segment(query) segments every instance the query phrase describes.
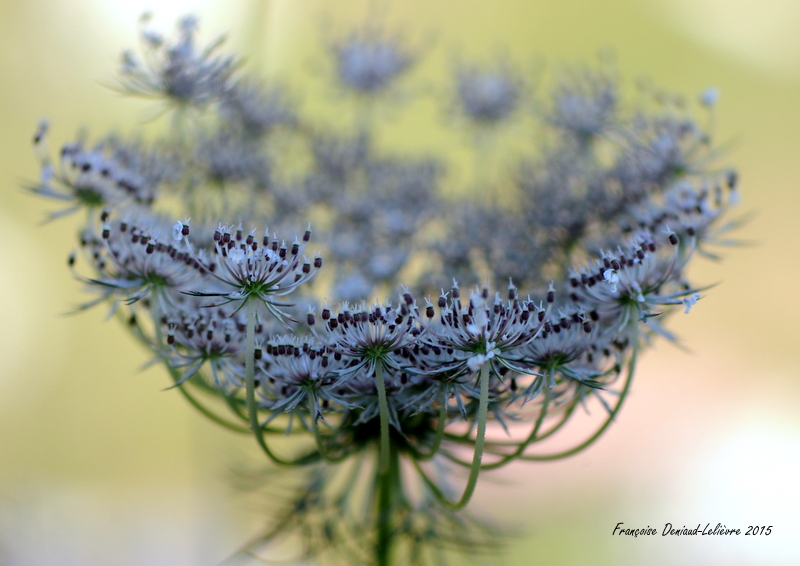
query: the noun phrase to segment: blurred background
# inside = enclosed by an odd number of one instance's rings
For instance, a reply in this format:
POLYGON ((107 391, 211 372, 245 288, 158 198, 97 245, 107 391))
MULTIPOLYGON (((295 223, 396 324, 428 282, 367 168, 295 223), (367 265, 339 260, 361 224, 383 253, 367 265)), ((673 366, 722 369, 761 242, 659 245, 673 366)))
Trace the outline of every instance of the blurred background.
POLYGON ((627 93, 641 77, 692 100, 709 85, 721 90, 714 134, 726 147, 725 160, 740 171, 742 200, 739 213, 754 211, 754 218, 736 234, 755 245, 726 251, 723 263, 696 261, 691 274, 698 284, 720 282, 687 316, 676 315, 670 323, 692 353, 661 341, 642 358, 629 400, 615 426, 593 448, 562 462, 515 465, 482 477, 471 511, 517 529, 508 554, 485 561, 491 564, 799 564, 800 368, 798 364, 800 252, 800 34, 800 4, 794 0, 612 0, 604 2, 569 0, 462 2, 454 0, 355 1, 289 0, 218 2, 77 0, 0 3, 0 242, 0 471, 0 565, 218 565, 260 530, 268 499, 233 488, 235 470, 261 465, 252 440, 231 435, 200 417, 175 391, 161 392, 169 380, 161 368, 136 371, 148 358, 100 308, 79 316, 62 315, 82 300, 80 287, 65 268, 77 224, 70 220, 39 226, 51 205, 24 194, 20 185, 39 176, 30 141, 40 117, 51 119, 54 148, 86 126, 96 136, 111 130, 132 132, 154 114, 152 103, 124 98, 111 89, 120 51, 136 45, 136 21, 144 10, 154 10, 156 28, 168 33, 178 16, 190 12, 199 16, 203 41, 227 32, 227 50, 246 55, 246 69, 285 82, 308 115, 336 125, 347 103, 329 87, 325 34, 341 35, 374 14, 424 53, 414 76, 425 91, 385 120, 384 146, 451 154, 454 176, 469 143, 443 123, 441 90, 458 55, 488 60, 499 54, 537 75, 564 63, 595 62, 598 52, 613 53, 627 93), (666 522, 678 527, 721 523, 744 530, 751 525, 772 525, 770 537, 661 537, 666 522), (656 527, 658 537, 612 537, 618 522, 630 528, 656 527))

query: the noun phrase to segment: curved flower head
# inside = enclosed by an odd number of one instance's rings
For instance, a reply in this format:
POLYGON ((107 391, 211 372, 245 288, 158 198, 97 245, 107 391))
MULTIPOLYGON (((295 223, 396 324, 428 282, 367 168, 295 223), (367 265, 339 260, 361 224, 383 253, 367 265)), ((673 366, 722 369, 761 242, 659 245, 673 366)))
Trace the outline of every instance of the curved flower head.
POLYGON ((349 303, 344 303, 337 314, 333 315, 328 307, 323 308, 321 330, 312 325, 312 330, 337 360, 343 358, 350 362, 350 366, 340 371, 340 383, 357 376, 371 378, 375 371, 378 363, 399 373, 402 369, 396 358, 395 354, 411 343, 419 331, 415 323, 419 317, 418 309, 412 296, 407 291, 396 306, 388 302, 384 305, 376 304, 367 305, 365 301, 356 309, 351 309, 349 303))
MULTIPOLYGON (((121 81, 127 91, 158 98, 175 110, 175 126, 147 145, 111 135, 92 145, 80 140, 64 145, 59 163, 48 155, 46 122, 33 137, 42 177, 31 191, 66 203, 89 213, 79 239, 93 276, 80 278, 128 320, 130 332, 166 364, 173 382, 206 417, 231 430, 253 435, 265 455, 281 465, 347 462, 344 466, 315 466, 313 480, 278 527, 293 528, 297 518, 314 510, 319 548, 327 548, 349 522, 364 540, 347 537, 371 565, 420 555, 399 552, 398 537, 436 537, 442 510, 461 510, 472 497, 480 472, 516 460, 554 460, 584 449, 606 430, 626 398, 640 348, 656 333, 671 337, 662 322, 668 310, 690 312, 703 292, 686 280, 685 266, 695 252, 714 257, 705 246, 723 242, 717 222, 738 197, 736 172, 710 164, 717 155, 710 136, 684 108, 669 104, 623 112, 614 74, 580 70, 559 80, 539 122, 520 119, 527 95, 525 78, 503 60, 488 66, 465 64, 450 72, 454 113, 476 133, 474 178, 478 191, 495 186, 513 189, 493 207, 463 194, 458 204, 444 196, 446 154, 415 158, 390 152, 385 135, 372 120, 372 109, 392 96, 419 57, 403 40, 372 26, 329 42, 338 87, 353 96, 358 124, 353 130, 335 132, 286 101, 283 92, 234 75, 237 60, 219 53, 220 42, 199 46, 196 17, 185 17, 170 38, 143 28, 141 58, 129 52, 124 56, 121 81), (274 227, 303 226, 310 218, 329 232, 322 237, 336 267, 323 283, 342 303, 336 311, 317 305, 286 336, 276 336, 280 323, 295 322, 283 297, 301 291, 323 265, 321 256, 306 252, 311 230, 295 240, 215 222, 227 216, 274 227), (496 134, 531 124, 539 129, 523 134, 538 146, 502 183, 490 183, 488 153, 496 134), (609 411, 599 431, 562 452, 538 452, 536 444, 566 427, 575 407, 592 397, 609 411), (416 291, 437 288, 444 275, 472 283, 486 278, 487 286, 463 295, 458 285, 419 306, 406 286, 397 301, 370 304, 362 299, 398 285, 400 276, 416 291), (453 501, 444 463, 469 468, 462 496, 453 501), (314 438, 276 447, 271 440, 297 423, 314 438), (421 521, 407 495, 413 492, 433 521, 421 521), (522 439, 506 424, 532 425, 522 439), (322 488, 335 468, 349 475, 322 488), (489 430, 496 424, 511 435, 501 440, 489 430), (196 218, 166 223, 177 211, 196 218), (511 278, 536 296, 523 298, 511 278), (405 489, 415 476, 423 489, 405 489), (487 287, 509 280, 496 294, 487 287)), ((705 114, 716 101, 711 91, 700 100, 705 114)), ((446 532, 450 544, 469 539, 446 532)))
POLYGON ((373 96, 387 90, 395 80, 410 69, 416 59, 416 55, 401 43, 398 38, 382 34, 380 30, 370 28, 364 31, 353 32, 343 39, 332 43, 331 48, 335 58, 337 77, 341 84, 359 94, 373 96))
POLYGON ((552 93, 552 114, 549 119, 553 125, 581 142, 604 135, 614 125, 617 118, 619 99, 617 80, 606 72, 593 71, 589 69, 575 69, 567 72, 552 93))
POLYGON ((263 239, 259 242, 254 229, 245 237, 240 226, 233 234, 229 227, 221 226, 214 232, 214 256, 207 261, 206 270, 211 279, 230 288, 228 292, 204 291, 189 291, 188 295, 206 297, 221 297, 223 301, 215 306, 236 301, 244 302, 252 298, 263 302, 271 314, 281 321, 291 320, 290 316, 280 309, 292 305, 275 301, 276 297, 285 296, 310 280, 322 266, 322 258, 318 253, 311 259, 302 254, 311 236, 310 227, 304 234, 301 241, 297 239, 288 247, 285 240, 279 240, 275 234, 270 241, 268 230, 264 232, 263 239))
MULTIPOLYGON (((116 290, 116 294, 123 295, 129 305, 147 296, 152 292, 156 294, 162 311, 169 304, 175 304, 175 295, 200 274, 200 264, 184 252, 180 252, 170 243, 160 236, 165 230, 157 225, 148 226, 146 219, 143 226, 133 218, 109 221, 102 226, 101 237, 104 247, 103 253, 96 251, 91 255, 99 276, 87 280, 93 284, 116 290)), ((108 216, 103 212, 102 217, 108 216)))
POLYGON ((244 367, 242 356, 244 352, 244 322, 236 312, 232 314, 223 309, 198 309, 190 305, 183 305, 180 310, 173 310, 165 319, 166 340, 168 348, 164 353, 169 367, 183 371, 174 385, 179 386, 201 372, 205 368, 209 369, 214 386, 224 391, 231 391, 243 387, 244 367))
POLYGON ((82 140, 66 143, 61 147, 59 164, 54 164, 47 150, 49 124, 42 120, 34 137, 34 149, 41 168, 39 183, 27 187, 35 194, 70 204, 69 208, 51 214, 49 218, 54 219, 74 212, 83 207, 88 209, 119 208, 129 204, 150 206, 155 198, 156 187, 164 177, 169 177, 172 173, 163 170, 163 156, 157 152, 147 152, 135 145, 126 146, 112 137, 102 140, 91 148, 87 148, 82 140))
POLYGON ((538 396, 545 387, 552 389, 556 387, 558 376, 565 376, 583 383, 593 383, 592 379, 602 373, 595 371, 593 366, 583 363, 584 356, 594 348, 598 340, 598 334, 593 325, 598 319, 597 313, 593 311, 588 314, 579 309, 566 312, 559 308, 555 316, 544 317, 542 330, 536 337, 520 348, 519 359, 528 367, 534 368, 536 372, 527 372, 535 377, 528 385, 520 389, 519 394, 527 402, 538 396), (575 365, 581 361, 580 369, 575 365))
POLYGON ((218 39, 213 43, 201 49, 196 44, 197 18, 193 16, 185 16, 178 23, 175 37, 168 41, 159 34, 145 27, 150 21, 150 14, 144 14, 141 19, 142 26, 141 39, 144 50, 144 63, 140 62, 132 51, 124 51, 120 70, 122 87, 128 92, 149 97, 166 97, 169 101, 182 105, 203 106, 219 98, 226 89, 227 84, 236 67, 235 57, 220 55, 216 53, 224 38, 218 39))
POLYGON ((350 407, 349 403, 341 396, 336 393, 333 386, 345 364, 341 359, 337 360, 329 353, 327 348, 315 340, 305 340, 295 337, 274 337, 267 342, 262 371, 261 390, 265 398, 265 406, 272 411, 292 412, 303 403, 309 403, 307 409, 314 419, 319 419, 332 402, 340 407, 350 407))
POLYGON ((519 108, 522 96, 522 81, 518 74, 507 64, 500 64, 494 67, 480 67, 476 65, 460 65, 455 72, 456 90, 456 100, 460 113, 475 124, 489 126, 497 124, 510 118, 519 108))
POLYGON ((623 334, 638 332, 638 322, 645 321, 650 329, 669 338, 674 338, 656 320, 669 305, 684 305, 687 310, 699 299, 699 291, 684 284, 682 271, 692 252, 681 254, 680 240, 675 233, 667 229, 657 238, 648 232, 641 232, 614 253, 607 252, 590 267, 584 267, 579 275, 573 271, 570 281, 573 300, 584 305, 590 305, 594 316, 599 318, 608 337, 614 339, 623 334))
MULTIPOLYGON (((487 363, 522 373, 529 372, 528 368, 519 367, 520 360, 519 351, 542 331, 546 310, 530 299, 520 300, 515 286, 510 281, 507 301, 503 301, 497 292, 493 303, 488 302, 489 288, 473 292, 467 304, 462 303, 458 286, 455 282, 449 297, 443 292, 439 300, 440 315, 438 323, 430 322, 420 340, 437 354, 441 348, 462 353, 452 360, 441 365, 438 370, 453 375, 473 374, 487 363)), ((548 304, 552 302, 548 295, 548 304)))

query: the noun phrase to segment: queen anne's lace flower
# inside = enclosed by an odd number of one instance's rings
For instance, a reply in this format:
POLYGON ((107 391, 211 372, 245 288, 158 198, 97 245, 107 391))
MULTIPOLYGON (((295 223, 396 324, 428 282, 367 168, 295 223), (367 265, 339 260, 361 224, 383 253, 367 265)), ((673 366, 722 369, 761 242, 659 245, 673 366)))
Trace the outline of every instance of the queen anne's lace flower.
POLYGON ((338 79, 342 85, 360 94, 374 95, 386 90, 396 78, 405 73, 412 65, 417 57, 396 38, 382 34, 379 29, 370 28, 361 32, 355 32, 340 40, 332 43, 331 47, 335 56, 336 70, 338 79))
POLYGON ((351 407, 344 396, 337 394, 335 385, 346 362, 332 356, 326 347, 314 340, 305 340, 301 343, 296 339, 278 337, 268 343, 260 376, 265 399, 264 405, 271 411, 293 412, 301 403, 307 403, 305 409, 315 420, 323 416, 323 411, 329 408, 331 402, 337 407, 351 407))
POLYGON ((182 373, 175 385, 179 385, 190 379, 207 367, 215 386, 224 391, 229 391, 243 387, 244 375, 240 358, 244 351, 245 336, 242 331, 243 325, 241 319, 221 309, 197 311, 186 304, 182 312, 172 313, 166 320, 166 341, 169 348, 165 354, 168 364, 175 369, 179 369, 182 373))
MULTIPOLYGON (((487 206, 483 198, 450 199, 442 156, 402 156, 382 149, 371 121, 364 118, 353 131, 333 131, 299 112, 283 89, 241 77, 234 57, 220 53, 222 41, 198 48, 196 18, 186 16, 171 39, 142 28, 142 55, 125 52, 120 81, 124 90, 164 100, 176 126, 152 143, 109 136, 92 145, 83 137, 63 145, 57 162, 47 152, 48 125, 42 121, 33 138, 42 173, 30 191, 68 205, 51 219, 82 208, 88 219, 78 235, 82 256, 72 253, 67 264, 95 296, 80 308, 105 303, 168 370, 174 384, 200 412, 225 428, 253 435, 266 455, 282 466, 353 460, 347 481, 336 481, 320 470, 294 503, 287 526, 308 511, 319 523, 300 525, 304 536, 331 545, 337 527, 347 522, 375 548, 375 563, 387 564, 394 542, 405 536, 414 546, 444 531, 445 524, 466 524, 455 513, 469 502, 480 472, 518 460, 553 460, 586 448, 610 425, 628 394, 638 353, 657 335, 676 340, 665 324, 670 312, 695 308, 706 289, 688 281, 687 266, 697 255, 716 258, 714 247, 736 223, 719 223, 740 197, 737 172, 711 164, 718 156, 711 136, 688 110, 656 99, 656 109, 623 104, 618 78, 608 70, 564 72, 545 103, 524 92, 529 79, 508 62, 494 67, 461 66, 451 78, 453 113, 475 131, 501 133, 496 125, 521 122, 526 105, 539 112, 541 148, 504 177, 513 181, 514 202, 487 206), (537 443, 567 428, 576 409, 601 405, 604 421, 596 433, 559 453, 537 453, 537 443), (470 468, 462 497, 450 500, 448 463, 470 468), (285 239, 313 220, 324 255, 306 252, 312 232, 285 239), (300 433, 286 447, 297 452, 288 458, 274 451, 271 435, 300 433), (421 503, 409 501, 403 483, 417 480, 421 503), (486 433, 495 424, 512 435, 506 442, 486 433), (415 532, 422 515, 443 520, 415 532), (509 423, 530 423, 530 430, 520 438, 509 423), (453 276, 475 290, 463 296, 453 276), (375 474, 375 481, 359 482, 363 469, 375 474), (376 453, 377 466, 363 465, 369 453, 376 453), (399 291, 397 302, 374 300, 399 291), (247 229, 269 223, 276 232, 247 229), (370 486, 364 494, 352 487, 361 482, 370 486), (319 299, 333 294, 337 308, 319 299), (454 281, 448 292, 428 294, 454 281)), ((330 43, 338 85, 353 93, 363 119, 418 59, 398 38, 372 27, 330 43)), ((699 111, 708 112, 719 94, 709 90, 700 97, 699 111)))
POLYGON ((615 79, 608 74, 588 69, 566 72, 559 85, 552 93, 552 114, 549 119, 554 126, 571 135, 579 141, 584 142, 605 134, 614 126, 616 117, 619 96, 615 79))
POLYGON ((265 230, 263 239, 260 244, 254 229, 244 238, 241 228, 236 230, 235 236, 231 238, 231 229, 221 226, 214 233, 214 256, 207 261, 206 271, 212 279, 234 290, 225 292, 191 290, 187 294, 200 297, 221 297, 221 301, 216 306, 236 301, 245 301, 253 297, 258 299, 266 305, 270 313, 280 320, 290 318, 280 307, 292 306, 276 301, 275 297, 285 296, 311 279, 322 265, 322 258, 317 254, 311 259, 302 254, 311 236, 310 227, 303 235, 302 242, 297 239, 289 246, 275 235, 270 242, 269 231, 265 230))
POLYGON ((61 147, 59 164, 55 166, 47 149, 49 124, 42 120, 34 137, 34 145, 41 167, 40 182, 28 186, 35 194, 71 204, 69 208, 52 213, 50 218, 54 219, 75 212, 80 208, 97 209, 113 207, 118 208, 129 204, 151 206, 155 197, 155 186, 173 178, 174 171, 164 163, 166 156, 144 151, 134 144, 124 148, 112 137, 103 140, 90 150, 82 140, 66 143, 61 147))
MULTIPOLYGON (((178 22, 177 37, 169 41, 144 26, 141 32, 142 44, 145 50, 144 63, 140 63, 137 57, 130 51, 124 52, 120 71, 122 87, 125 91, 149 97, 165 97, 171 102, 201 106, 221 97, 236 65, 236 60, 230 56, 216 55, 221 40, 200 50, 195 44, 195 36, 198 25, 197 17, 187 15, 178 22)), ((144 15, 141 20, 143 26, 148 25, 150 15, 144 15)))
POLYGON ((440 371, 459 374, 475 373, 486 363, 494 363, 511 370, 524 373, 530 368, 519 368, 518 348, 534 339, 541 330, 544 311, 531 300, 518 300, 516 287, 509 285, 509 301, 504 303, 497 294, 492 305, 488 302, 489 288, 484 288, 482 292, 474 292, 467 303, 462 302, 458 286, 454 283, 448 302, 443 292, 439 302, 441 310, 439 323, 428 326, 420 341, 430 348, 442 348, 455 350, 463 354, 441 365, 440 371))
POLYGON ((492 68, 480 68, 476 66, 460 66, 456 72, 457 102, 462 113, 476 124, 487 125, 495 124, 511 117, 519 108, 522 95, 522 82, 518 75, 506 63, 492 68))
POLYGON ((355 376, 372 377, 379 363, 397 372, 403 369, 393 355, 412 342, 417 329, 416 322, 419 315, 416 305, 410 294, 406 294, 397 306, 388 303, 384 305, 363 303, 357 308, 351 310, 349 303, 344 303, 336 316, 326 306, 322 311, 321 317, 324 324, 321 333, 311 326, 320 340, 336 358, 343 358, 351 362, 350 366, 339 370, 339 382, 344 382, 355 376))

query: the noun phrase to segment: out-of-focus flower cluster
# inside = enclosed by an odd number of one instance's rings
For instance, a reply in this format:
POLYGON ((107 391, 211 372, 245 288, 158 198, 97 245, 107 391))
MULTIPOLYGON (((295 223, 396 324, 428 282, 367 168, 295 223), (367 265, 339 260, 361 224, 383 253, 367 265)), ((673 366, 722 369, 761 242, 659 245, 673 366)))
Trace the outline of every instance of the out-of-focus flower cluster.
MULTIPOLYGON (((627 394, 637 352, 654 334, 674 339, 662 322, 674 307, 688 313, 703 291, 686 279, 686 265, 695 253, 711 256, 724 228, 719 219, 737 199, 737 173, 717 166, 712 136, 683 105, 661 102, 624 111, 619 80, 610 70, 583 68, 565 72, 552 89, 530 95, 525 78, 508 61, 492 66, 462 63, 449 75, 460 128, 493 129, 534 110, 539 148, 512 169, 505 189, 514 201, 447 197, 444 155, 409 157, 379 151, 363 122, 353 131, 335 131, 307 121, 284 89, 242 76, 235 57, 220 54, 221 42, 198 46, 196 19, 187 16, 170 39, 142 27, 142 53, 124 53, 119 85, 127 92, 165 101, 177 124, 165 138, 130 142, 113 135, 91 145, 84 139, 64 144, 56 161, 47 149, 48 125, 41 123, 34 140, 42 177, 30 190, 65 203, 54 218, 82 208, 88 217, 69 265, 94 297, 81 308, 106 303, 169 370, 175 385, 206 415, 233 430, 254 434, 268 455, 280 463, 340 462, 381 444, 381 473, 401 456, 414 462, 430 501, 455 509, 467 503, 479 471, 519 459, 549 459, 570 454, 536 455, 529 449, 562 428, 579 406, 596 399, 608 413, 607 427, 627 394), (427 460, 471 467, 466 494, 453 504, 425 467, 427 460), (292 461, 276 456, 265 438, 288 431, 308 431, 307 451, 292 461), (486 440, 486 423, 531 422, 530 436, 508 442, 486 440), (194 393, 216 394, 221 406, 210 407, 194 393), (463 446, 474 450, 473 462, 460 460, 463 446), (288 140, 302 155, 282 151, 288 140)), ((367 105, 376 101, 423 56, 394 37, 373 31, 348 34, 330 45, 335 81, 367 105)))

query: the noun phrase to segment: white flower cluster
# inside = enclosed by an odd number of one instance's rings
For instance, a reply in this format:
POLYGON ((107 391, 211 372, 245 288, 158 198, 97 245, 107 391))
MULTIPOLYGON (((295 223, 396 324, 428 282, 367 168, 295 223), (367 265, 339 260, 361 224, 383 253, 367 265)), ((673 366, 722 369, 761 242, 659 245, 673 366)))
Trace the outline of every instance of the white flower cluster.
MULTIPOLYGON (((550 459, 570 454, 536 455, 529 448, 560 430, 578 406, 594 398, 608 410, 607 427, 627 394, 637 353, 653 334, 675 339, 663 324, 673 306, 689 312, 703 291, 686 280, 686 266, 696 252, 709 256, 724 227, 717 221, 737 199, 736 172, 709 166, 715 152, 711 138, 685 109, 670 103, 623 113, 617 79, 607 71, 581 70, 565 75, 547 100, 535 103, 543 147, 513 171, 518 197, 513 208, 446 199, 441 157, 406 158, 378 151, 363 123, 355 132, 333 132, 305 120, 282 89, 237 76, 235 57, 219 55, 220 43, 201 49, 195 45, 196 19, 184 17, 173 40, 143 29, 144 64, 127 51, 121 73, 122 89, 172 102, 178 120, 190 108, 203 119, 194 136, 186 122, 165 138, 147 144, 108 137, 89 149, 83 140, 65 144, 56 168, 46 148, 47 124, 41 124, 34 139, 42 177, 30 190, 71 205, 52 217, 85 208, 88 220, 79 239, 90 274, 69 257, 77 277, 97 295, 82 308, 106 302, 169 369, 175 383, 203 413, 231 429, 253 433, 266 453, 280 463, 305 464, 325 458, 336 462, 379 443, 382 475, 398 452, 413 461, 430 492, 444 507, 461 508, 470 497, 479 471, 519 459, 550 459), (464 498, 453 504, 430 478, 421 463, 434 457, 471 467, 464 498), (313 432, 316 448, 292 462, 275 455, 265 438, 294 427, 313 432), (511 421, 531 421, 533 430, 525 440, 504 443, 485 440, 487 420, 505 425, 511 421), (303 141, 303 168, 278 157, 285 137, 303 141), (202 405, 193 390, 215 393, 230 414, 202 405), (306 252, 312 228, 295 232, 312 221, 323 252, 306 252), (473 462, 460 461, 458 448, 472 446, 473 462), (377 293, 396 295, 397 301, 368 302, 377 293), (343 301, 334 308, 319 298, 328 295, 343 301), (473 288, 464 297, 453 277, 473 288), (452 280, 438 296, 434 302, 430 291, 452 280)), ((399 77, 408 73, 420 56, 392 37, 371 29, 331 43, 337 82, 367 105, 384 95, 399 77)), ((504 61, 495 68, 461 64, 455 72, 453 112, 462 115, 465 127, 493 128, 526 112, 525 80, 504 61)), ((715 91, 702 97, 704 107, 716 102, 715 91)))

